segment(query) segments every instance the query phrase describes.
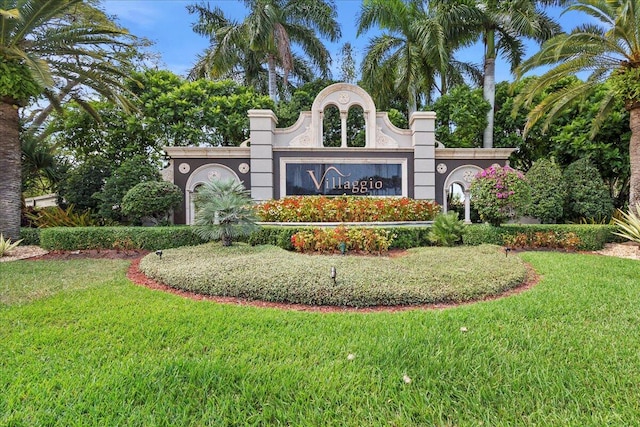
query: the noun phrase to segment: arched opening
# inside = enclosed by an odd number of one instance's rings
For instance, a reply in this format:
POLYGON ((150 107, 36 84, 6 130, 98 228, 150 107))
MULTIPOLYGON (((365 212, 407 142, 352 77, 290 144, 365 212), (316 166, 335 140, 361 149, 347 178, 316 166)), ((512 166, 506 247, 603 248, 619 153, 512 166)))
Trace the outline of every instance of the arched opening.
POLYGON ((464 188, 459 182, 453 182, 447 190, 447 211, 453 211, 458 212, 460 218, 464 218, 464 211, 465 193, 464 188))
POLYGON ((347 124, 347 147, 364 147, 366 144, 366 126, 363 108, 359 105, 355 105, 348 109, 347 124))
POLYGON ((189 225, 193 224, 195 216, 195 206, 194 199, 195 191, 203 184, 213 178, 222 179, 232 179, 237 182, 241 182, 237 174, 227 166, 219 164, 211 164, 198 167, 189 177, 185 186, 185 206, 186 210, 185 215, 186 224, 189 225))
POLYGON ((477 212, 471 208, 471 195, 469 189, 471 183, 477 173, 482 169, 477 166, 473 165, 464 165, 453 170, 446 179, 443 190, 444 192, 444 203, 443 212, 455 211, 459 213, 459 218, 464 219, 465 223, 478 222, 479 218, 477 212))
POLYGON ((330 104, 324 109, 322 117, 323 135, 323 147, 341 147, 341 125, 340 112, 337 106, 330 104))
POLYGON ((453 182, 448 188, 446 192, 446 207, 447 212, 458 212, 458 218, 467 220, 467 222, 476 223, 480 222, 480 218, 477 209, 474 209, 471 203, 472 196, 468 189, 460 182, 453 182), (469 209, 468 214, 466 210, 468 205, 469 209), (467 199, 469 199, 469 203, 467 204, 467 199))
POLYGON ((195 219, 195 215, 197 208, 195 202, 195 196, 200 188, 201 188, 203 184, 202 183, 198 183, 193 189, 191 193, 190 202, 190 207, 189 211, 191 216, 191 218, 189 218, 189 224, 193 224, 195 219))

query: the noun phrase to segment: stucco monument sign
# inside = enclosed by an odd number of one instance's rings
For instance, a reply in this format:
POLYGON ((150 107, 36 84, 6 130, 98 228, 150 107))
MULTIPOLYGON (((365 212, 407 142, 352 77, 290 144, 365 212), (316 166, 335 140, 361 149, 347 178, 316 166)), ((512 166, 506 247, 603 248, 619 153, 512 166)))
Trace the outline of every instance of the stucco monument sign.
POLYGON ((465 220, 470 221, 469 184, 477 172, 495 163, 505 165, 513 148, 473 149, 445 148, 435 140, 435 112, 416 112, 409 118, 409 129, 399 129, 390 122, 386 112, 377 112, 370 95, 357 85, 338 83, 323 89, 315 99, 311 111, 302 112, 297 122, 289 128, 277 128, 277 118, 271 110, 249 110, 250 138, 239 147, 166 147, 165 151, 170 160, 169 168, 165 170, 165 178, 177 185, 184 191, 185 199, 184 209, 175 213, 174 222, 190 224, 194 221, 193 194, 197 188, 212 177, 233 179, 243 183, 256 202, 293 195, 338 195, 406 197, 434 200, 447 209, 447 197, 453 184, 458 184, 465 195, 465 220), (341 147, 324 147, 323 142, 323 118, 325 109, 332 106, 338 109, 341 121, 341 147), (364 117, 365 147, 351 147, 347 135, 347 119, 350 108, 361 107, 364 117))

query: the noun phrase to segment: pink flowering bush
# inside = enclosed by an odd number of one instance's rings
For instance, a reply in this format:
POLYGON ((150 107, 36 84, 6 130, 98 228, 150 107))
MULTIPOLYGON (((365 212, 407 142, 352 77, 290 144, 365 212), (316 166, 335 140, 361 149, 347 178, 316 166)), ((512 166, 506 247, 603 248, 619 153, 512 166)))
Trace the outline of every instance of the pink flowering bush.
POLYGON ((498 165, 493 165, 477 174, 470 187, 472 203, 477 210, 482 220, 496 226, 508 220, 520 216, 529 204, 530 194, 529 186, 522 173, 508 166, 502 167, 498 165))

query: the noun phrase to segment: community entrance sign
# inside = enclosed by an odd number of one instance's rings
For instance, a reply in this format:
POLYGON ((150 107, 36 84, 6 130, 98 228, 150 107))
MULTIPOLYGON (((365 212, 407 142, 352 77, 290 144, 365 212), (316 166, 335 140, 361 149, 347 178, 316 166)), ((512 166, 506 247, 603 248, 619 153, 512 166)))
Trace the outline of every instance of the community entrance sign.
POLYGON ((164 147, 171 164, 165 171, 165 178, 183 189, 185 197, 184 209, 175 213, 173 222, 191 224, 194 216, 193 195, 198 186, 212 178, 234 179, 246 186, 254 200, 261 201, 295 195, 300 195, 404 197, 433 200, 442 205, 446 212, 450 189, 455 183, 461 187, 465 195, 465 220, 469 220, 469 197, 468 190, 472 176, 479 170, 495 163, 505 164, 513 148, 473 149, 445 148, 435 140, 435 112, 414 112, 409 119, 409 129, 399 129, 390 122, 386 112, 377 112, 372 99, 366 91, 356 85, 337 83, 322 90, 315 99, 311 111, 302 112, 297 122, 289 128, 277 128, 277 118, 271 110, 248 110, 250 125, 250 139, 238 147, 164 147), (323 135, 324 114, 326 108, 337 108, 340 118, 341 147, 325 147, 323 135), (363 119, 364 147, 354 147, 353 142, 348 140, 347 119, 351 108, 360 109, 363 119))

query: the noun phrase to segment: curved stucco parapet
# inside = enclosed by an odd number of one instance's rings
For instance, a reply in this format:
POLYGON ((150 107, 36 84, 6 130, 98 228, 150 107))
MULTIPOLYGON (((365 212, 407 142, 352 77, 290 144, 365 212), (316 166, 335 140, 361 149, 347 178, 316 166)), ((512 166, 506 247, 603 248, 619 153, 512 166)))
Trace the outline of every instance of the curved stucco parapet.
POLYGON ((286 128, 277 128, 274 132, 274 146, 283 147, 305 147, 310 145, 304 141, 306 141, 305 134, 310 135, 311 121, 311 111, 300 112, 298 120, 293 125, 286 128))
POLYGON ((388 145, 386 146, 401 147, 412 147, 411 130, 409 129, 402 129, 395 126, 390 120, 387 112, 378 112, 376 115, 376 148, 381 148, 380 146, 385 144, 379 144, 378 142, 385 139, 379 136, 380 133, 393 139, 396 145, 388 145))
MULTIPOLYGON (((310 130, 312 130, 311 137, 310 146, 319 147, 323 146, 323 113, 326 107, 332 105, 337 107, 343 119, 343 127, 346 123, 346 118, 351 107, 356 106, 360 106, 364 112, 366 138, 365 139, 365 147, 374 148, 376 140, 376 111, 375 104, 369 94, 359 86, 347 83, 336 83, 325 88, 317 95, 312 105, 310 130)), ((346 148, 346 132, 343 128, 342 146, 346 148)))
POLYGON ((360 105, 365 113, 373 113, 374 117, 376 110, 374 101, 366 91, 357 85, 346 83, 335 83, 320 91, 316 97, 312 105, 312 112, 321 112, 329 105, 334 105, 341 111, 347 112, 353 105, 360 105))

